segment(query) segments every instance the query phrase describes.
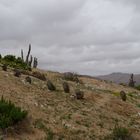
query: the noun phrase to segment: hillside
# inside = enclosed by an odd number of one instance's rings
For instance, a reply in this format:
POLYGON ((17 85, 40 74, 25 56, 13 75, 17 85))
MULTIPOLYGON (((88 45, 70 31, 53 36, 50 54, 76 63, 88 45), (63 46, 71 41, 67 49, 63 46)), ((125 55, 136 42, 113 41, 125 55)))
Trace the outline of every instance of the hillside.
POLYGON ((93 78, 80 77, 83 83, 82 84, 78 84, 74 82, 68 81, 71 91, 70 93, 64 93, 62 88, 63 78, 63 74, 54 72, 37 70, 46 75, 46 78, 51 80, 55 85, 57 90, 52 92, 48 90, 47 86, 46 81, 42 81, 36 78, 32 77, 32 84, 26 83, 25 80, 26 75, 23 75, 19 78, 14 76, 12 70, 9 68, 7 72, 3 71, 0 66, 0 96, 3 95, 5 99, 10 100, 17 105, 24 109, 28 111, 28 116, 26 120, 14 128, 9 128, 7 131, 6 140, 102 140, 105 136, 110 134, 117 123, 120 126, 128 128, 132 133, 134 140, 140 140, 140 91, 130 88, 107 82, 93 78), (77 100, 71 96, 74 92, 77 87, 84 91, 85 95, 83 100, 77 100), (125 102, 120 99, 119 92, 122 90, 127 93, 127 101, 125 102))
MULTIPOLYGON (((97 76, 97 78, 104 80, 106 80, 114 82, 119 84, 120 83, 128 84, 130 78, 130 74, 126 73, 114 73, 107 75, 97 76)), ((136 80, 136 85, 140 85, 140 74, 135 74, 134 77, 135 82, 136 80)))

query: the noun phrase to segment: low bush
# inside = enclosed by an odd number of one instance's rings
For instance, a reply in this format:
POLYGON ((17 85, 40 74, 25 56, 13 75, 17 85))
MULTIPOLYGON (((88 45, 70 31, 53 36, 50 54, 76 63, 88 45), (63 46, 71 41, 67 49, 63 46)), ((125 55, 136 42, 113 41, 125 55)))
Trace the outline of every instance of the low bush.
POLYGON ((64 73, 64 80, 73 81, 79 83, 78 75, 74 73, 69 72, 65 72, 67 73, 64 73))
POLYGON ((138 85, 134 87, 138 90, 140 90, 140 85, 138 85))
POLYGON ((115 126, 115 127, 110 135, 107 136, 103 139, 106 140, 133 140, 131 132, 126 128, 125 127, 115 126))
POLYGON ((38 71, 34 71, 33 73, 32 71, 32 76, 44 81, 46 81, 46 76, 42 73, 38 71))
POLYGON ((2 97, 0 101, 0 128, 3 130, 11 126, 17 125, 16 124, 24 119, 27 115, 27 111, 22 111, 20 107, 16 107, 14 104, 9 101, 7 101, 2 97))

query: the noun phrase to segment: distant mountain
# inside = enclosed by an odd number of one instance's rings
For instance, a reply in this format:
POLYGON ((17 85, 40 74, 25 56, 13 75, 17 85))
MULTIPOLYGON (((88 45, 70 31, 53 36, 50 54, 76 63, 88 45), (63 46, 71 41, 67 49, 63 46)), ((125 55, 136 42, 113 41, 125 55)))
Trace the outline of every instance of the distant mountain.
MULTIPOLYGON (((105 75, 98 76, 96 77, 102 80, 105 80, 114 82, 120 84, 118 83, 123 83, 128 84, 130 77, 131 74, 125 73, 111 73, 113 74, 105 75)), ((134 74, 134 80, 136 81, 136 85, 139 85, 140 83, 140 74, 136 74, 135 76, 134 74)))

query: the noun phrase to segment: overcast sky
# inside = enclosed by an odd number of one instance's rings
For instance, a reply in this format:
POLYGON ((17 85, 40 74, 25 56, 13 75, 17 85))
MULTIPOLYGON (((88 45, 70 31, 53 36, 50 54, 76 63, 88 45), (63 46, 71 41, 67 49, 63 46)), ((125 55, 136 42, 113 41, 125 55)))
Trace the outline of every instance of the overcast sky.
POLYGON ((140 0, 0 0, 0 53, 4 55, 10 53, 19 55, 22 47, 26 53, 28 47, 28 43, 32 43, 32 54, 39 58, 39 67, 48 70, 63 71, 71 71, 84 74, 97 75, 106 74, 114 72, 121 72, 140 73, 140 0))

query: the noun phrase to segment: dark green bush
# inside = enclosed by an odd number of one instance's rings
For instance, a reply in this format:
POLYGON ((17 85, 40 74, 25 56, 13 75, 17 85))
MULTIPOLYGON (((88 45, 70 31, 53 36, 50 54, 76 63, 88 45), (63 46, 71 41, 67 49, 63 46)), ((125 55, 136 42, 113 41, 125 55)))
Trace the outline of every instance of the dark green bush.
POLYGON ((31 68, 19 57, 15 58, 17 57, 13 55, 8 55, 4 56, 1 60, 1 63, 5 64, 13 68, 21 69, 28 70, 31 68))
POLYGON ((5 129, 9 127, 9 126, 13 126, 17 124, 19 122, 23 120, 27 115, 27 111, 22 111, 20 107, 16 107, 14 104, 9 101, 7 101, 2 97, 0 101, 0 127, 1 129, 5 129))
POLYGON ((16 61, 16 57, 13 55, 7 55, 5 56, 4 56, 3 60, 10 61, 16 61))
POLYGON ((114 140, 118 140, 118 139, 122 140, 126 140, 130 137, 130 133, 128 129, 123 127, 116 127, 115 129, 114 127, 113 134, 114 140))

